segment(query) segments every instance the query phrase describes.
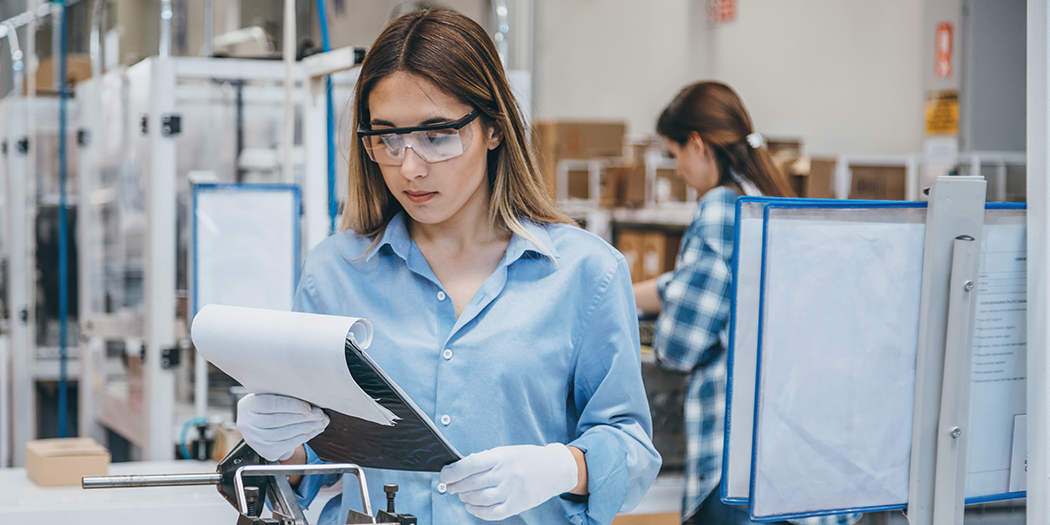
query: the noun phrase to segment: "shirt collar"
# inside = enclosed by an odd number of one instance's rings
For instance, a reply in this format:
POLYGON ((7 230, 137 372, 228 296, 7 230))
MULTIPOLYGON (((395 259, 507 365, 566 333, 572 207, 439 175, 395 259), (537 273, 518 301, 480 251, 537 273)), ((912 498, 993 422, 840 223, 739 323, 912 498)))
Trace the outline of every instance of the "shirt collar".
POLYGON ((407 262, 412 241, 408 233, 404 220, 405 211, 400 211, 391 219, 383 230, 381 235, 373 249, 369 251, 365 260, 371 260, 385 245, 389 245, 392 251, 407 262))
POLYGON ((526 218, 520 218, 519 221, 527 233, 531 236, 532 240, 515 232, 512 236, 506 252, 505 261, 510 264, 528 253, 557 259, 559 255, 545 227, 537 224, 526 218))
MULTIPOLYGON (((505 260, 508 264, 515 261, 528 253, 550 257, 557 260, 559 255, 546 229, 526 218, 520 218, 520 222, 524 229, 534 240, 529 239, 517 233, 513 234, 507 249, 505 260)), ((401 211, 390 220, 373 249, 367 255, 366 260, 371 260, 385 245, 389 245, 392 251, 407 262, 412 241, 408 233, 404 218, 405 212, 401 211)))

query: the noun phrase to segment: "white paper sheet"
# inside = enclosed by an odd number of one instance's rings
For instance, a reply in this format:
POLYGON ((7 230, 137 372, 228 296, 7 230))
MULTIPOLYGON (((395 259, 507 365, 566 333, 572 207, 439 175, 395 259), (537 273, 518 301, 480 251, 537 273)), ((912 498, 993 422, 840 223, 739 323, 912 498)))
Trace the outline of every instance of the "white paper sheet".
POLYGON ((1026 434, 1027 430, 1025 414, 1019 414, 1014 416, 1011 462, 1009 481, 1009 492, 1019 492, 1026 491, 1027 467, 1027 459, 1026 434))
POLYGON ((291 188, 275 190, 226 188, 206 190, 199 188, 196 196, 194 222, 195 238, 194 271, 196 305, 217 304, 284 310, 291 309, 297 279, 296 270, 299 265, 298 238, 299 216, 297 203, 291 188))
POLYGON ((726 470, 726 497, 733 500, 745 500, 749 497, 754 409, 755 381, 757 367, 758 327, 762 246, 762 222, 761 211, 765 205, 761 203, 742 203, 739 244, 736 248, 737 258, 735 320, 733 339, 733 361, 730 373, 732 388, 730 392, 730 426, 728 430, 728 464, 726 470), (748 208, 757 209, 757 217, 746 217, 748 208))
POLYGON ((756 477, 750 503, 754 516, 775 516, 834 509, 903 504, 907 501, 919 309, 925 226, 925 209, 819 211, 825 218, 773 209, 767 229, 765 294, 762 325, 759 419, 754 439, 756 477))
POLYGON ((365 349, 371 344, 373 327, 366 319, 219 305, 205 305, 194 318, 191 330, 191 338, 199 353, 253 393, 275 393, 299 398, 318 406, 377 423, 391 426, 394 414, 366 395, 353 379, 347 369, 345 358, 345 341, 351 336, 360 348, 365 349))
POLYGON ((977 295, 970 398, 971 404, 969 427, 966 497, 977 497, 1014 492, 1009 489, 1014 416, 1026 413, 1026 239, 1025 216, 1023 211, 989 211, 985 215, 998 217, 984 227, 977 295))

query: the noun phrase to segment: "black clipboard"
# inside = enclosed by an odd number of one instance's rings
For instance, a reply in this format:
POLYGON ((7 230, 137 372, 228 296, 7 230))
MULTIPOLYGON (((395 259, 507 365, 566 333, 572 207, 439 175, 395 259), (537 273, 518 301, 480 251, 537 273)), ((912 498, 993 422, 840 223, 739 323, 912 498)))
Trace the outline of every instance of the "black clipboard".
POLYGON ((444 466, 462 459, 462 455, 447 441, 427 415, 423 413, 395 382, 362 350, 348 337, 345 347, 346 364, 351 376, 366 393, 398 417, 392 426, 388 426, 347 415, 328 409, 323 409, 331 420, 324 432, 309 441, 309 445, 322 461, 337 463, 353 463, 362 467, 393 470, 438 472, 444 466))

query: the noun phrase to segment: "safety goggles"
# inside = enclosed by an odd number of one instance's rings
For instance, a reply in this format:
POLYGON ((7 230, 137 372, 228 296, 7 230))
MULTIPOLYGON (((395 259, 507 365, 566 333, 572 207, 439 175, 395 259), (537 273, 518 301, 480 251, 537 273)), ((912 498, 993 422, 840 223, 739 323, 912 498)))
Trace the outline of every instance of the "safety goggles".
POLYGON ((373 130, 358 129, 358 134, 371 160, 381 165, 401 165, 404 160, 406 149, 410 148, 427 163, 435 163, 451 159, 463 154, 472 142, 472 127, 467 126, 481 114, 477 108, 460 120, 450 123, 416 127, 373 130))

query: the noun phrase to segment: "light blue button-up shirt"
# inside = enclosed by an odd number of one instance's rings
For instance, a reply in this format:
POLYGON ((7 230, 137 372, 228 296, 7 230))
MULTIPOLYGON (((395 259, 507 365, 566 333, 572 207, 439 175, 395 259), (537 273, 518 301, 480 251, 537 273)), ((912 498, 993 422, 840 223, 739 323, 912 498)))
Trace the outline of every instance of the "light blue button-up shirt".
MULTIPOLYGON (((564 443, 586 452, 589 494, 585 500, 559 496, 501 523, 556 524, 610 523, 617 512, 635 507, 658 473, 661 459, 652 444, 650 414, 641 378, 636 308, 628 268, 623 256, 599 238, 577 227, 559 224, 542 226, 522 221, 533 240, 514 233, 502 260, 457 318, 452 302, 407 231, 402 214, 393 218, 371 251, 372 240, 350 232, 335 233, 308 255, 293 305, 296 311, 369 318, 376 330, 368 353, 435 423, 445 438, 464 455, 506 445, 564 443)), ((467 513, 457 495, 447 494, 436 473, 366 470, 372 506, 385 505, 384 483, 398 483, 397 512, 417 515, 420 524, 486 523, 467 513)), ((341 496, 334 497, 322 511, 319 523, 345 523, 348 509, 362 510, 354 476, 346 476, 341 496)), ((301 505, 311 502, 323 484, 334 482, 334 476, 306 476, 299 487, 301 505)), ((320 461, 307 446, 309 462, 320 461)))

